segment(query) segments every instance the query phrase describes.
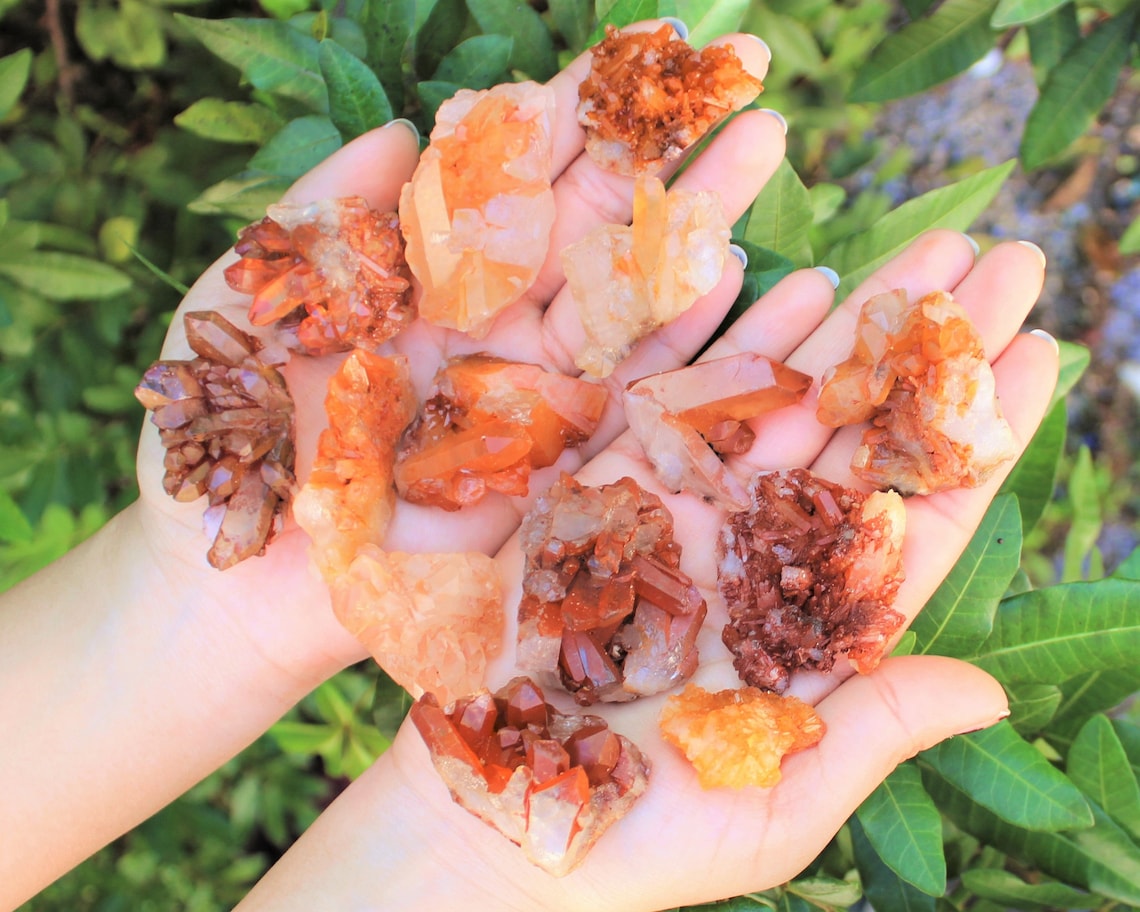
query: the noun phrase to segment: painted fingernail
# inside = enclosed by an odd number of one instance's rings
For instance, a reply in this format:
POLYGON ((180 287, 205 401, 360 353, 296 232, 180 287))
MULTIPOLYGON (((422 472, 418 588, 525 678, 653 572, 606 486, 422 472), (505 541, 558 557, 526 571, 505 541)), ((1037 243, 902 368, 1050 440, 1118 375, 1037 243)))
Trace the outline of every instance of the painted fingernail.
POLYGON ((745 33, 747 37, 758 43, 763 49, 767 56, 768 62, 770 63, 772 59, 772 52, 770 46, 760 37, 749 33, 745 33))
POLYGON ((385 129, 398 125, 401 125, 410 131, 418 144, 421 137, 418 129, 413 122, 405 118, 399 118, 391 121, 384 125, 385 129))
POLYGON ((832 268, 824 266, 818 266, 813 268, 829 281, 833 289, 837 289, 840 283, 840 279, 838 273, 832 268))
POLYGON ((975 256, 980 255, 980 246, 974 238, 965 232, 962 232, 963 237, 965 238, 972 248, 975 256))
POLYGON ((661 17, 659 21, 669 24, 677 34, 680 39, 686 39, 689 34, 689 30, 686 24, 681 20, 675 17, 661 17))
POLYGON ((1038 328, 1030 330, 1029 334, 1033 335, 1048 341, 1053 347, 1055 351, 1059 354, 1060 350, 1059 344, 1055 337, 1043 329, 1038 328))
POLYGON ((776 119, 781 124, 784 134, 787 135, 788 131, 788 123, 782 114, 774 109, 766 108, 759 109, 761 113, 765 113, 776 119))
POLYGON ((739 260, 743 268, 747 268, 748 262, 748 257, 746 251, 736 244, 730 244, 728 250, 730 254, 731 254, 739 260))
POLYGON ((1035 252, 1039 258, 1043 267, 1047 266, 1047 258, 1041 247, 1031 241, 1025 240, 1020 240, 1017 243, 1035 252))

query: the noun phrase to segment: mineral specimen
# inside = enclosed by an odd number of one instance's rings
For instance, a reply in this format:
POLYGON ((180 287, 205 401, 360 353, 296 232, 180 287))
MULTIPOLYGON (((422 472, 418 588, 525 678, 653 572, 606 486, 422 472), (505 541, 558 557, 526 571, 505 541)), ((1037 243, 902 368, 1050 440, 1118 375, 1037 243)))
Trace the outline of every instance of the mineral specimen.
POLYGON ((258 340, 236 328, 217 312, 190 312, 184 318, 186 337, 197 357, 189 361, 158 361, 148 368, 134 393, 158 428, 165 451, 163 489, 178 501, 189 502, 208 495, 204 524, 213 542, 206 559, 222 571, 249 557, 263 553, 266 544, 279 530, 293 493, 294 428, 292 399, 276 366, 288 358, 283 350, 266 349, 258 340))
POLYGON ((578 119, 587 132, 586 151, 599 166, 625 175, 642 174, 657 170, 680 155, 721 119, 749 103, 763 90, 760 81, 744 70, 732 46, 710 46, 699 52, 677 38, 668 24, 654 32, 622 33, 608 25, 605 39, 592 49, 592 69, 579 88, 578 119))
POLYGON ((500 576, 494 560, 481 553, 412 554, 386 551, 371 543, 360 547, 348 570, 330 581, 333 610, 341 624, 363 644, 387 673, 415 697, 430 692, 443 704, 482 687, 487 664, 500 650, 504 622, 500 576))
POLYGON ((603 225, 561 252, 568 285, 577 307, 587 342, 574 359, 578 367, 594 376, 605 378, 643 336, 677 318, 717 284, 722 274, 730 240, 730 228, 719 196, 713 192, 666 191, 661 181, 653 177, 638 178, 634 190, 632 226, 603 225))
POLYGON ((267 217, 241 230, 235 250, 242 258, 224 271, 228 285, 240 292, 254 295, 248 319, 255 325, 280 323, 292 347, 314 355, 356 348, 373 348, 400 332, 416 315, 410 296, 411 285, 396 214, 373 211, 362 198, 343 198, 304 206, 283 204, 269 206, 267 217))
POLYGON ((800 401, 813 381, 811 377, 756 353, 746 352, 729 357, 700 362, 691 366, 646 377, 629 384, 623 395, 627 421, 653 466, 659 480, 672 492, 687 490, 711 500, 732 511, 746 510, 749 500, 746 490, 716 454, 731 455, 746 453, 755 437, 746 420, 800 401))
POLYGON ((863 305, 858 322, 855 348, 851 358, 826 372, 819 397, 818 417, 822 423, 835 427, 869 420, 872 426, 866 430, 852 460, 852 472, 881 489, 892 488, 905 495, 930 493, 962 486, 975 487, 988 479, 999 466, 1018 455, 1015 441, 997 400, 994 375, 984 353, 981 338, 963 308, 944 291, 927 294, 911 305, 904 289, 873 296, 863 305))
POLYGON ((397 441, 416 413, 416 397, 405 357, 384 357, 359 349, 352 352, 329 382, 325 403, 329 426, 321 433, 312 472, 294 502, 294 516, 313 541, 312 558, 329 582, 347 569, 362 544, 383 542, 395 503, 393 471, 397 441))
POLYGON ((455 510, 481 500, 489 490, 511 495, 526 495, 531 469, 552 465, 566 447, 575 447, 587 440, 596 428, 608 395, 602 386, 545 370, 537 365, 511 362, 484 354, 452 358, 440 370, 421 413, 401 445, 395 478, 400 495, 408 501, 455 510))
POLYGON ((811 706, 791 696, 763 692, 753 687, 715 692, 707 691, 690 683, 683 692, 669 697, 659 719, 660 730, 665 740, 682 750, 693 765, 703 788, 772 787, 781 780, 780 762, 783 756, 818 744, 825 732, 825 725, 811 706))
POLYGON ((623 701, 664 691, 694 674, 698 661, 696 638, 707 610, 704 598, 679 566, 682 548, 673 540, 673 518, 658 497, 640 488, 630 477, 599 487, 585 487, 566 475, 537 501, 520 526, 520 544, 527 558, 519 612, 519 665, 545 684, 564 686, 584 706, 599 701, 623 701))
POLYGON ((553 89, 530 82, 500 85, 485 91, 462 90, 440 106, 428 145, 410 182, 404 186, 399 203, 400 224, 407 242, 407 257, 410 268, 423 287, 419 314, 434 324, 463 330, 477 338, 485 335, 497 313, 520 298, 534 282, 546 256, 555 210, 549 175, 552 165, 551 121, 554 104, 553 89))
POLYGON ((564 715, 545 702, 543 692, 528 678, 515 678, 494 696, 485 689, 444 709, 429 695, 414 703, 409 714, 427 745, 437 770, 459 804, 521 846, 528 859, 554 876, 563 876, 576 866, 608 827, 621 818, 646 789, 649 763, 631 741, 611 731, 603 719, 589 715, 564 715))
POLYGON ((901 549, 906 513, 900 497, 894 492, 863 494, 826 481, 804 469, 757 473, 750 486, 751 505, 749 511, 730 514, 719 541, 718 585, 730 617, 721 637, 734 656, 734 666, 745 684, 781 693, 787 688, 791 671, 801 668, 831 671, 837 656, 844 655, 860 673, 872 672, 904 618, 891 607, 903 576, 901 549))

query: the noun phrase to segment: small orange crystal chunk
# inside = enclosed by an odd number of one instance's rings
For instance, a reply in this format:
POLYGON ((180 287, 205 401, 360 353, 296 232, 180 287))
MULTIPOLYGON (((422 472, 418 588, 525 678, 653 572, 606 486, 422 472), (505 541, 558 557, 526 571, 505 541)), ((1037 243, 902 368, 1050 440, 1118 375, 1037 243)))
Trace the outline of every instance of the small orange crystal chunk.
POLYGON ((791 671, 802 668, 830 671, 837 657, 844 654, 860 674, 872 672, 904 618, 891 607, 903 576, 901 549, 905 526, 905 508, 896 492, 864 494, 824 480, 805 469, 757 473, 750 486, 751 505, 748 511, 730 514, 718 542, 718 586, 730 616, 721 638, 734 656, 734 666, 745 684, 781 693, 788 687, 791 671))
POLYGON ((629 384, 623 395, 628 424, 654 467, 658 479, 674 493, 685 489, 734 511, 745 510, 749 503, 748 493, 717 455, 735 455, 748 451, 755 435, 745 422, 764 413, 790 405, 803 398, 813 378, 756 353, 746 352, 733 356, 700 362, 691 366, 646 377, 629 384))
POLYGON ((602 225, 578 242, 565 248, 561 254, 568 284, 588 341, 574 360, 578 367, 594 376, 605 377, 625 358, 638 340, 686 312, 700 296, 712 290, 722 275, 732 233, 718 194, 674 189, 666 193, 663 183, 655 177, 638 178, 634 190, 632 226, 602 225))
POLYGON ((515 496, 527 494, 530 470, 552 465, 566 448, 580 445, 593 435, 608 397, 602 386, 542 369, 539 365, 509 362, 483 353, 451 359, 439 370, 425 406, 403 442, 396 469, 396 483, 401 496, 409 501, 454 510, 480 501, 489 490, 515 496))
POLYGON ((325 405, 330 425, 320 435, 312 472, 294 502, 294 516, 313 541, 312 557, 327 580, 334 578, 348 568, 359 548, 366 543, 382 544, 394 506, 393 471, 397 441, 416 413, 416 397, 405 357, 384 357, 359 349, 352 352, 329 382, 325 405))
POLYGON ((706 613, 706 602, 690 578, 680 569, 681 546, 673 540, 673 518, 660 499, 628 477, 608 486, 586 487, 566 475, 537 501, 520 526, 520 544, 527 558, 519 612, 519 664, 545 684, 565 686, 580 704, 621 701, 661 692, 692 676, 698 664, 696 638, 706 613))
POLYGON ((653 32, 623 33, 608 25, 605 39, 592 49, 592 69, 579 88, 578 119, 587 132, 587 152, 600 167, 626 175, 641 174, 657 170, 679 156, 724 117, 751 102, 762 90, 761 82, 744 69, 732 46, 710 46, 698 52, 676 36, 668 24, 653 32))
POLYGON ((410 297, 411 285, 396 214, 374 212, 362 198, 346 198, 305 205, 278 204, 269 207, 267 217, 241 231, 235 250, 242 258, 224 271, 227 282, 234 290, 254 296, 248 317, 255 326, 280 322, 295 348, 316 355, 356 348, 373 348, 395 335, 416 316, 410 297))
POLYGON ((703 788, 773 787, 781 780, 780 762, 784 755, 815 746, 825 734, 825 725, 811 706, 794 697, 763 692, 753 687, 715 692, 707 691, 690 683, 683 692, 669 697, 659 719, 660 730, 665 740, 682 750, 693 765, 703 788))
POLYGON ((400 222, 407 242, 407 259, 412 271, 423 287, 419 313, 433 324, 462 330, 479 339, 485 335, 496 315, 530 289, 546 257, 555 208, 549 177, 552 164, 551 120, 555 103, 553 89, 530 82, 500 85, 485 91, 462 90, 439 107, 431 137, 410 182, 404 186, 399 203, 400 222))
POLYGON ((480 552, 419 554, 386 552, 375 544, 362 545, 347 572, 330 581, 333 609, 340 623, 360 640, 389 676, 416 697, 428 692, 445 703, 483 686, 487 662, 500 652, 504 621, 500 575, 495 561, 480 552))
POLYGON ((555 876, 563 876, 579 864, 603 832, 628 812, 647 787, 649 763, 633 743, 610 730, 602 718, 590 715, 564 715, 545 702, 544 693, 529 679, 521 676, 493 695, 485 690, 459 700, 444 710, 433 696, 425 696, 412 705, 409 715, 427 745, 437 769, 457 803, 521 846, 528 860, 555 876))
POLYGON ((157 361, 148 368, 134 394, 149 411, 165 448, 163 489, 178 501, 189 502, 207 494, 209 505, 203 518, 206 531, 213 543, 206 557, 212 566, 224 570, 247 558, 264 553, 265 546, 280 529, 294 490, 294 407, 284 379, 276 367, 288 360, 284 349, 265 347, 256 338, 239 330, 218 313, 209 311, 185 313, 184 324, 188 342, 197 357, 189 361, 157 361))
POLYGON ((932 292, 910 305, 905 290, 896 290, 869 298, 860 312, 854 352, 850 358, 827 371, 819 397, 818 420, 832 427, 867 421, 871 423, 853 457, 852 472, 880 489, 893 488, 904 495, 932 493, 962 486, 973 487, 984 483, 999 466, 1017 456, 1017 445, 998 403, 994 373, 986 358, 980 335, 963 308, 945 292, 932 292))

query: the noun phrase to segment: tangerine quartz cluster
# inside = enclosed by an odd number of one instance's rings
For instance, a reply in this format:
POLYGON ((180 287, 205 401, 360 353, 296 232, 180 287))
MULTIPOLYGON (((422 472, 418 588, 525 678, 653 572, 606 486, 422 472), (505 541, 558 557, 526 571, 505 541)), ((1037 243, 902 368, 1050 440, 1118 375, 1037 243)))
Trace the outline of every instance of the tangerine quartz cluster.
POLYGON ((641 445, 659 480, 672 492, 690 491, 735 512, 748 508, 748 492, 718 457, 746 453, 755 437, 746 420, 800 401, 812 383, 811 377, 756 353, 747 352, 645 377, 630 384, 622 395, 629 427, 641 445))
POLYGON ((501 85, 484 91, 462 90, 440 106, 429 142, 411 179, 402 190, 398 209, 410 268, 422 286, 419 313, 433 324, 463 330, 477 339, 485 335, 497 314, 524 294, 534 282, 546 257, 555 211, 551 186, 553 89, 530 82, 501 85))
POLYGON ((632 742, 610 730, 602 718, 589 715, 564 715, 546 702, 543 692, 528 678, 516 678, 494 695, 483 690, 444 709, 429 695, 414 703, 409 715, 427 745, 435 765, 457 802, 523 848, 528 859, 554 876, 563 876, 576 866, 604 831, 627 811, 646 789, 649 764, 632 742))
POLYGON ((266 347, 215 312, 191 312, 184 315, 186 338, 197 357, 188 361, 157 361, 148 368, 134 394, 151 415, 165 450, 163 487, 176 500, 190 503, 205 494, 209 499, 203 522, 212 543, 206 559, 220 571, 263 552, 267 543, 279 530, 294 491, 294 404, 277 366, 286 360, 285 351, 266 347))
POLYGON ((697 772, 702 788, 772 787, 781 780, 780 762, 786 754, 812 747, 820 741, 827 728, 811 706, 789 695, 778 695, 752 687, 710 692, 690 683, 682 692, 669 697, 659 718, 660 731, 665 740, 682 750, 697 772))
POLYGON ((279 204, 270 206, 266 217, 242 230, 234 250, 242 258, 225 269, 226 283, 241 293, 254 295, 248 318, 255 326, 279 323, 296 349, 316 355, 357 348, 373 348, 394 336, 415 317, 409 276, 396 214, 373 211, 362 198, 345 198, 304 205, 279 204))
POLYGON ((666 193, 663 183, 655 177, 638 178, 634 189, 632 225, 601 225, 578 242, 565 248, 561 255, 569 288, 587 340, 575 359, 577 367, 596 377, 605 377, 624 359, 639 339, 680 316, 720 281, 732 234, 718 193, 674 189, 666 193))
POLYGON ((672 27, 664 24, 654 32, 621 32, 608 25, 605 39, 592 49, 592 67, 579 89, 578 117, 587 134, 586 149, 593 160, 605 169, 629 175, 655 171, 676 158, 721 119, 755 99, 763 89, 760 81, 746 71, 731 46, 709 46, 699 52, 675 36, 672 27))
POLYGON ((718 549, 718 586, 730 616, 721 638, 734 656, 734 666, 745 684, 781 693, 788 687, 791 671, 801 668, 831 671, 838 656, 844 655, 860 673, 872 672, 904 618, 891 607, 903 575, 901 548, 905 525, 905 508, 896 492, 864 494, 824 480, 804 469, 757 473, 750 486, 751 506, 746 512, 730 514, 721 534, 718 549))
POLYGON ((910 304, 905 290, 895 290, 869 298, 860 311, 853 356, 826 372, 819 397, 818 420, 832 427, 871 421, 852 459, 853 474, 881 489, 892 488, 905 495, 930 493, 962 486, 975 487, 989 478, 998 467, 1017 456, 1017 445, 997 399, 995 379, 979 334, 963 308, 946 292, 935 291, 910 304))
POLYGON ((673 539, 673 518, 660 499, 627 477, 609 485, 587 488, 565 474, 533 507, 520 527, 520 543, 526 557, 522 599, 518 611, 519 666, 538 676, 540 683, 566 687, 583 706, 600 701, 623 701, 662 692, 694 674, 698 661, 696 638, 706 613, 705 599, 680 567, 681 547, 673 539))
POLYGON ((408 501, 455 510, 480 501, 489 490, 511 495, 526 495, 531 470, 552 465, 567 447, 576 447, 591 437, 598 424, 608 395, 602 386, 542 369, 539 365, 511 362, 485 354, 456 357, 445 363, 437 374, 429 396, 401 445, 395 478, 400 495, 408 501))

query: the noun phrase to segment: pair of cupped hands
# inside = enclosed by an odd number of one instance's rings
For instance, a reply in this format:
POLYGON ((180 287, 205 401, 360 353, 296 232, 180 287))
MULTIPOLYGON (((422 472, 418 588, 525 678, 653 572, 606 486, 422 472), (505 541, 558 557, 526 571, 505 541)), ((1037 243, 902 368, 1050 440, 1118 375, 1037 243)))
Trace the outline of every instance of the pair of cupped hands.
MULTIPOLYGON (((819 746, 784 759, 782 780, 775 788, 703 791, 686 761, 656 734, 662 697, 591 709, 640 746, 653 763, 649 790, 626 817, 605 834, 580 868, 557 882, 528 864, 513 845, 452 803, 417 733, 405 723, 391 749, 326 812, 247 901, 277 908, 323 888, 321 908, 336 908, 350 881, 356 898, 384 908, 388 883, 370 883, 370 871, 392 846, 374 832, 401 818, 397 808, 363 810, 372 801, 414 804, 441 877, 466 880, 463 898, 469 908, 659 909, 762 889, 790 879, 812 860, 851 813, 898 762, 947 737, 993 724, 1006 713, 1006 698, 996 681, 964 662, 932 656, 887 658, 872 675, 800 673, 790 692, 814 704, 828 728, 819 746)), ((825 369, 850 355, 858 307, 873 294, 902 287, 912 298, 937 289, 950 291, 976 322, 995 372, 1001 404, 1022 448, 1044 415, 1057 374, 1056 344, 1020 330, 1043 285, 1044 259, 1034 246, 1002 242, 979 257, 967 236, 933 229, 880 268, 834 309, 832 281, 820 270, 797 270, 767 293, 700 357, 709 359, 754 350, 812 375, 817 381, 803 402, 755 420, 756 444, 730 466, 742 478, 758 470, 806 467, 834 482, 862 489, 848 465, 862 429, 824 427, 815 418, 818 380, 825 369)), ((685 569, 708 599, 709 613, 699 640, 701 664, 694 681, 710 690, 741 686, 719 634, 727 617, 716 591, 716 537, 724 512, 693 495, 662 492, 637 442, 625 430, 620 390, 634 378, 688 364, 718 327, 741 287, 742 263, 729 256, 721 283, 678 320, 648 336, 604 383, 610 397, 600 427, 587 444, 533 475, 528 498, 494 496, 456 514, 399 502, 384 547, 404 551, 481 551, 500 560, 508 621, 501 654, 486 683, 497 688, 514 674, 514 620, 523 562, 513 535, 534 497, 566 470, 591 485, 628 476, 662 497, 674 517, 685 569)), ((319 681, 365 656, 362 647, 333 619, 326 587, 308 561, 308 537, 291 522, 263 555, 222 573, 206 567, 201 503, 177 504, 161 491, 162 453, 155 428, 146 425, 139 451, 141 498, 150 546, 174 587, 194 586, 219 627, 298 681, 319 681)), ((479 340, 417 320, 389 345, 408 357, 421 394, 444 358, 480 350, 577 376, 573 356, 585 338, 562 271, 559 252, 602 223, 629 223, 633 181, 600 170, 583 151, 584 135, 576 120, 577 87, 590 65, 585 53, 550 81, 556 95, 551 176, 557 211, 547 258, 535 285, 479 340)), ((910 620, 917 614, 964 549, 1004 476, 1004 470, 982 486, 906 500, 905 582, 894 606, 910 620)), ((392 211, 420 153, 415 131, 400 120, 359 137, 299 180, 284 198, 293 203, 361 195, 377 210, 392 211)), ((747 209, 784 156, 785 123, 771 112, 753 109, 735 117, 677 178, 677 186, 719 193, 731 223, 747 209)), ((294 357, 283 370, 296 405, 298 479, 304 483, 323 427, 326 384, 344 356, 294 357)), ((172 324, 162 358, 192 358, 180 319, 183 312, 215 308, 242 327, 250 300, 228 289, 221 274, 232 253, 210 268, 188 293, 172 324)), ((725 36, 751 73, 763 78, 770 62, 767 46, 749 35, 725 36)))

